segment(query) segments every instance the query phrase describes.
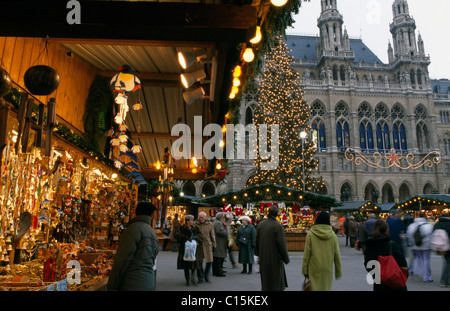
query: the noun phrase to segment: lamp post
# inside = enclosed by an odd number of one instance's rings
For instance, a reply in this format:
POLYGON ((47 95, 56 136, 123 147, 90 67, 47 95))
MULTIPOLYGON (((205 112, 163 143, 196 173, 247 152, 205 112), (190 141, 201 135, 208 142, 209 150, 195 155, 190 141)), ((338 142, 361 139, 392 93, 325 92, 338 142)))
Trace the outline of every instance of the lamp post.
POLYGON ((305 173, 304 156, 304 141, 307 135, 307 134, 303 129, 300 133, 300 136, 302 144, 302 178, 303 192, 305 192, 305 173))

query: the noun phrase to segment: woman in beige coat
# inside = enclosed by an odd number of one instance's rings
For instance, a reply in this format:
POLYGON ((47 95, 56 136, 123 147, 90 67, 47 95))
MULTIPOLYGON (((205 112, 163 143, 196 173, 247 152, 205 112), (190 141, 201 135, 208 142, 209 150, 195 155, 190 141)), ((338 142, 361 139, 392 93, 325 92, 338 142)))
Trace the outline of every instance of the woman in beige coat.
POLYGON ((204 280, 209 282, 209 273, 213 260, 213 250, 216 246, 215 234, 214 229, 214 225, 206 218, 207 216, 205 212, 200 212, 198 218, 195 223, 196 227, 198 228, 201 233, 203 237, 203 242, 199 250, 199 256, 197 259, 200 267, 197 271, 198 283, 202 283, 204 280), (203 259, 205 262, 205 269, 203 269, 203 259))

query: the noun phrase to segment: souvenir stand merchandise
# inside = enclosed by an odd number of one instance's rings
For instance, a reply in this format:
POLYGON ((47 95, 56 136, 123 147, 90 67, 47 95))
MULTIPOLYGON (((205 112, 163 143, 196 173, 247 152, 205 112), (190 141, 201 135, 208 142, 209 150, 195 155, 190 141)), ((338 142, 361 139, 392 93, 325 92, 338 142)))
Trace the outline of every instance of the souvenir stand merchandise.
POLYGON ((131 206, 136 206, 137 188, 116 174, 116 170, 91 158, 76 148, 63 142, 58 142, 53 145, 49 156, 45 156, 41 148, 33 147, 26 153, 16 152, 14 145, 17 134, 12 125, 8 134, 9 139, 1 157, 0 185, 0 290, 91 290, 105 283, 111 266, 121 233, 131 211, 131 206))
POLYGON ((295 202, 292 203, 292 206, 288 206, 283 202, 260 202, 258 203, 247 203, 245 209, 242 204, 236 204, 234 207, 230 204, 226 204, 220 209, 230 217, 232 217, 231 227, 235 236, 239 225, 241 225, 240 217, 245 215, 250 217, 252 224, 256 225, 266 217, 268 208, 274 205, 278 206, 280 212, 277 219, 285 229, 285 233, 287 245, 289 251, 304 251, 306 236, 314 222, 314 214, 312 210, 309 206, 302 206, 295 202))

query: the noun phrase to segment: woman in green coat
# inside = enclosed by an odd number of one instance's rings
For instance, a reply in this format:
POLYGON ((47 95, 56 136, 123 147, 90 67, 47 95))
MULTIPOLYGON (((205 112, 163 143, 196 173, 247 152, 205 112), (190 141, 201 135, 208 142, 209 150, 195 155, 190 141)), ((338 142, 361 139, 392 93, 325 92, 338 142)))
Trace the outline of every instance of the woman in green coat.
POLYGON ((238 229, 237 234, 236 243, 239 249, 239 253, 238 262, 243 264, 243 268, 242 273, 252 274, 252 266, 254 262, 254 258, 256 242, 256 230, 254 226, 250 223, 250 219, 248 216, 244 216, 241 218, 242 224, 238 229), (247 264, 249 268, 247 272, 247 264))
POLYGON ((306 238, 302 269, 302 274, 310 280, 311 290, 316 291, 331 291, 332 287, 333 267, 334 262, 335 279, 342 277, 342 268, 340 256, 340 252, 337 238, 331 227, 329 214, 325 211, 321 211, 317 217, 315 223, 312 227, 306 238))

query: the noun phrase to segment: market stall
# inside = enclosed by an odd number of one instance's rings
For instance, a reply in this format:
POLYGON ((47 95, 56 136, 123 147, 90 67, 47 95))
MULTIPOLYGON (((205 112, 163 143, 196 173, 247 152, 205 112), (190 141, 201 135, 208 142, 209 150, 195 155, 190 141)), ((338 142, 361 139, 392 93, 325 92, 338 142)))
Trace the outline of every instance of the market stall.
POLYGON ((417 195, 408 199, 398 203, 393 206, 394 209, 399 209, 407 213, 411 213, 414 217, 418 217, 418 213, 422 212, 426 212, 430 218, 437 219, 441 214, 449 212, 450 200, 450 194, 423 194, 421 195, 417 195))
POLYGON ((226 213, 234 219, 233 226, 235 232, 240 224, 239 218, 245 215, 250 217, 255 226, 266 216, 268 210, 272 205, 276 205, 280 210, 280 214, 278 220, 285 229, 288 251, 303 251, 306 236, 314 222, 314 216, 317 211, 322 210, 328 210, 332 207, 342 204, 333 198, 328 196, 305 192, 297 189, 275 185, 261 185, 246 188, 241 190, 208 197, 202 199, 199 201, 222 207, 216 209, 226 213))
MULTIPOLYGON (((0 290, 88 290, 97 288, 105 282, 111 266, 121 233, 137 201, 137 186, 122 172, 65 138, 75 133, 62 124, 56 123, 53 132, 46 136, 46 145, 38 143, 39 131, 23 131, 18 113, 10 103, 2 101, 3 107, 8 107, 7 126, 1 130, 5 145, 1 150, 0 171, 0 290), (67 135, 60 135, 63 128, 67 128, 67 135)), ((29 129, 36 129, 39 121, 30 116, 29 129)))

